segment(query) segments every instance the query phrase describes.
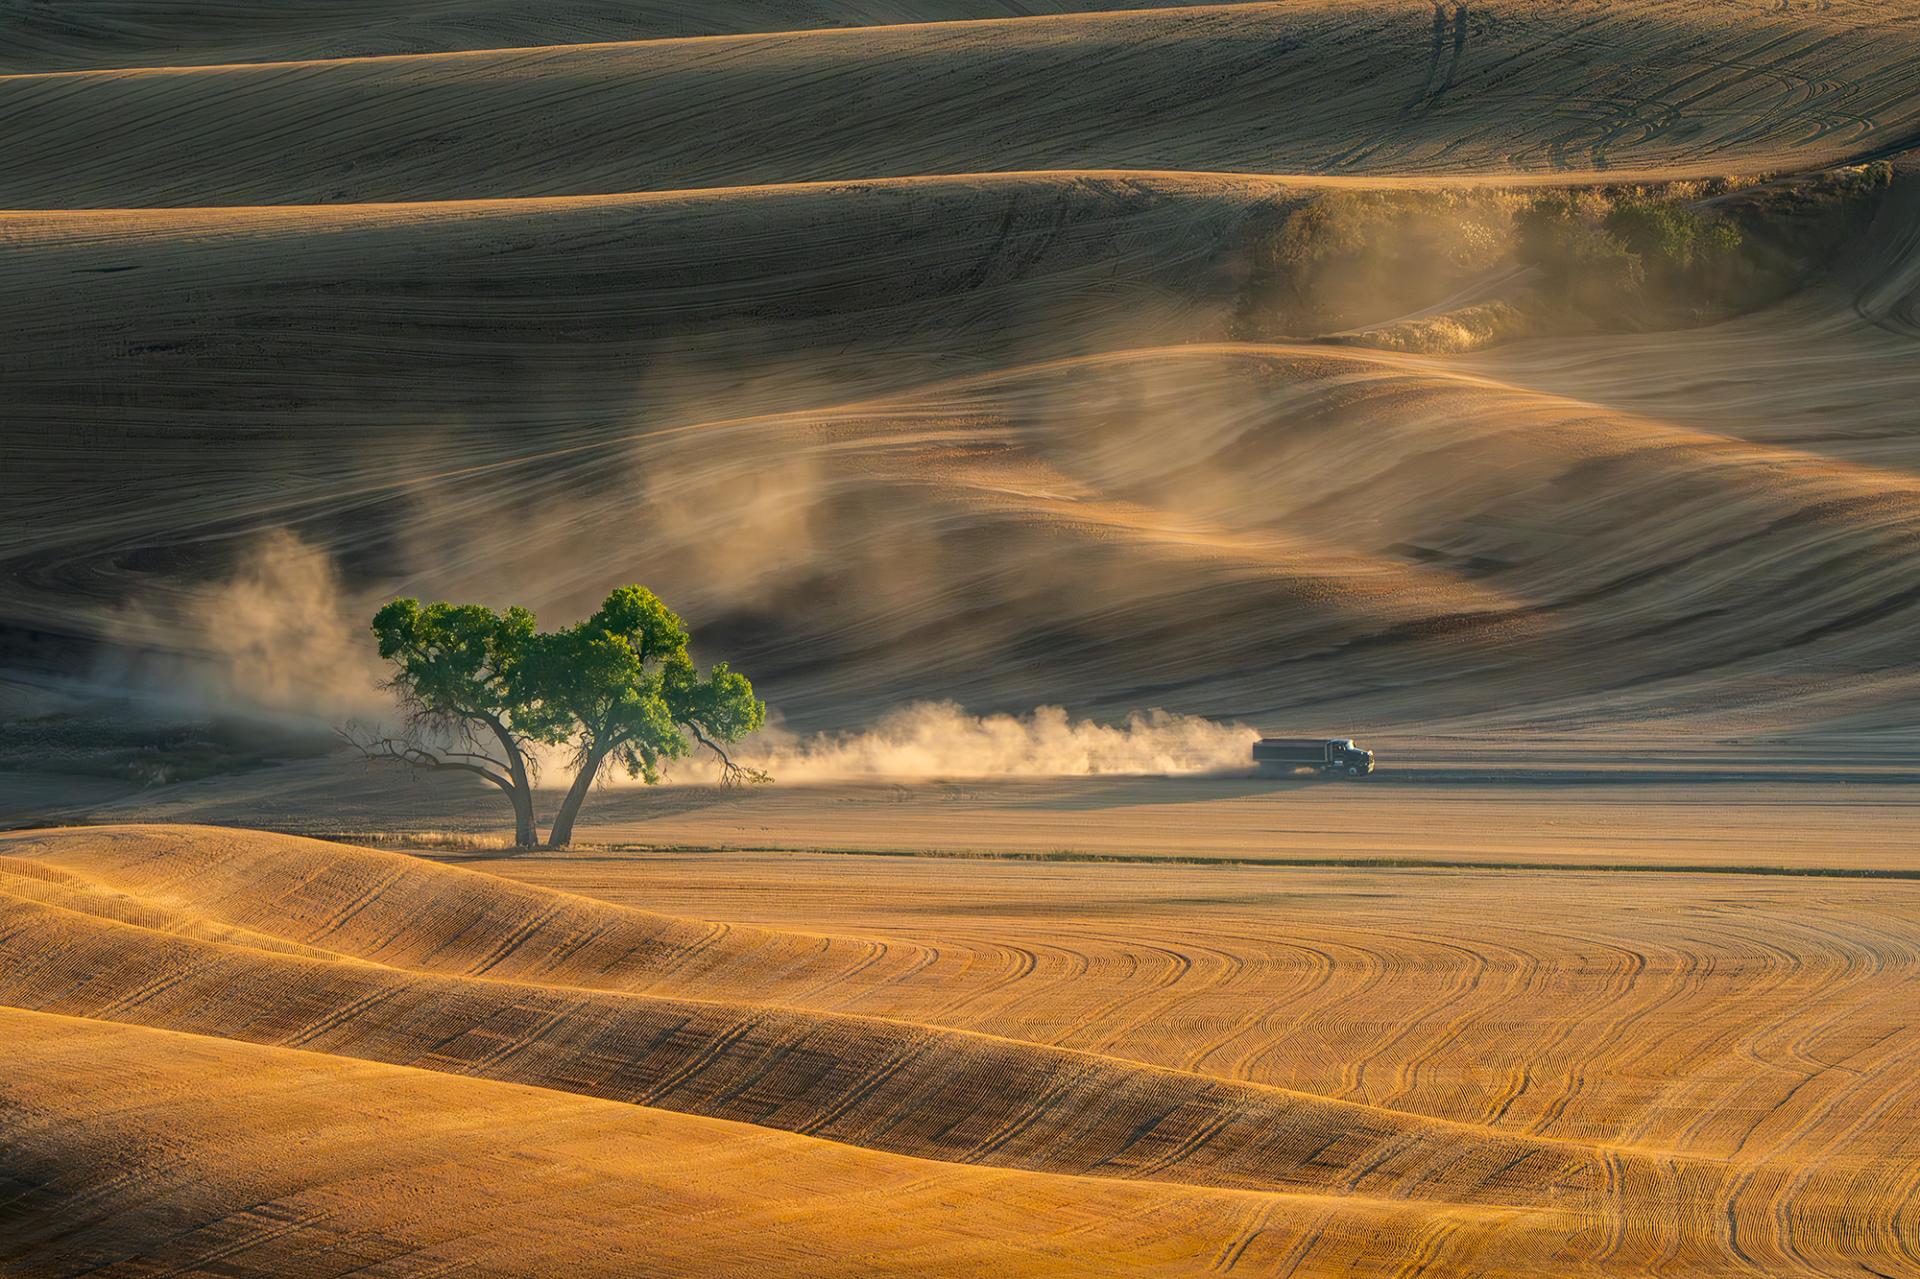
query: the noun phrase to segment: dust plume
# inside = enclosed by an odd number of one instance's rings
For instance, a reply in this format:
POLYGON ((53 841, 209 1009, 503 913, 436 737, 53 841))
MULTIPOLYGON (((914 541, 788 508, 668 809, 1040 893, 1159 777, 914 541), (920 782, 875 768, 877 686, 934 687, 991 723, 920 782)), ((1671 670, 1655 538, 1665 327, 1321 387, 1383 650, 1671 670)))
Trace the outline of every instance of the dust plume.
POLYGON ((177 596, 123 610, 122 630, 131 636, 167 634, 181 644, 181 654, 137 664, 121 681, 163 700, 189 703, 195 711, 293 717, 323 721, 379 709, 383 704, 372 647, 353 619, 362 612, 348 596, 331 557, 290 531, 278 528, 255 539, 224 577, 194 586, 177 596))
MULTIPOLYGON (((1186 775, 1243 771, 1249 766, 1249 750, 1258 733, 1251 727, 1156 709, 1133 712, 1119 725, 1072 718, 1064 708, 1046 705, 1024 714, 972 715, 956 702, 917 702, 887 712, 864 730, 797 737, 773 730, 743 744, 737 755, 742 763, 767 771, 778 782, 817 782, 875 777, 916 778, 998 778, 1118 775, 1186 775)), ((708 759, 695 758, 674 769, 675 781, 708 781, 718 774, 708 759)))

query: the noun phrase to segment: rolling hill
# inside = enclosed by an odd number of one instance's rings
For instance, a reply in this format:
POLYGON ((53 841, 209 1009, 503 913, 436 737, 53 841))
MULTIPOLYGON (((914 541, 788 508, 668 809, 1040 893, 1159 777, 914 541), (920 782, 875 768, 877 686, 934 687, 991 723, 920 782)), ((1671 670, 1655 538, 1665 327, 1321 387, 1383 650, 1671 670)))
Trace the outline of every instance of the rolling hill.
MULTIPOLYGON (((748 661, 796 727, 852 727, 898 701, 941 696, 1008 710, 1050 701, 1105 715, 1154 704, 1209 714, 1512 719, 1615 697, 1626 714, 1689 717, 1791 695, 1852 676, 1892 676, 1914 594, 1911 551, 1913 199, 1905 169, 1837 275, 1761 311, 1672 332, 1553 335, 1464 356, 1361 355, 1299 345, 1318 331, 1241 332, 1269 228, 1351 209, 1411 207, 1465 189, 1528 192, 1813 168, 1901 152, 1920 106, 1900 7, 1636 3, 1419 7, 1341 2, 1068 12, 795 8, 789 33, 691 33, 673 6, 407 8, 370 27, 281 7, 155 16, 94 4, 39 30, 0 85, 16 142, 0 165, 9 307, 5 661, 30 676, 133 672, 143 688, 223 652, 197 619, 266 538, 290 533, 340 587, 301 605, 350 628, 369 600, 401 590, 511 599, 570 614, 640 558, 717 655, 748 661), (1173 631, 1193 636, 1176 668, 1160 660, 1173 631), (631 513, 645 537, 609 536, 631 513)), ((1503 285, 1448 267, 1421 293, 1349 297, 1340 323, 1357 332, 1503 285)), ((327 713, 366 695, 357 689, 223 689, 221 696, 327 713)))
POLYGON ((456 841, 487 821, 471 791, 358 779, 299 735, 379 710, 364 621, 395 594, 526 604, 568 621, 619 582, 645 580, 689 617, 702 661, 735 661, 791 730, 862 733, 912 703, 1116 720, 1152 708, 1212 717, 1236 759, 1258 723, 1398 740, 1404 785, 1326 799, 1289 782, 890 782, 626 797, 586 854, 480 864, 216 826, 94 825, 0 833, 0 1273, 39 1276, 821 1275, 1920 1276, 1920 1139, 1912 1065, 1920 928, 1910 851, 1920 566, 1920 3, 1915 0, 1323 0, 1215 5, 1045 0, 416 0, 330 4, 0 0, 0 813, 24 823, 163 817, 456 841))
MULTIPOLYGON (((9 1028, 7 1177, 18 1203, 44 1203, 11 1247, 68 1266, 131 1254, 241 1273, 338 1273, 349 1255, 368 1263, 506 1237, 494 1260, 509 1274, 558 1246, 553 1219, 536 1230, 524 1213, 564 1195, 561 1220, 592 1220, 643 1200, 661 1207, 593 1236, 585 1256, 605 1265, 678 1202, 788 1204, 756 1249, 931 1249, 943 1267, 1053 1250, 1063 1273, 1090 1273, 1110 1248, 1151 1272, 1255 1255, 1374 1267, 1406 1252, 1482 1274, 1670 1265, 1693 1274, 1751 1265, 1823 1267, 1844 1254, 1898 1260, 1912 1239, 1902 1204, 1920 1165, 1901 1149, 1903 1029, 1884 993, 1920 959, 1904 915, 1857 914, 1846 939, 1810 929, 1765 987, 1767 999, 1824 1011, 1790 1031, 1748 1023, 1735 1011, 1660 1042, 1700 957, 1727 946, 1712 927, 1674 934, 1685 955, 1620 951, 1586 979, 1610 988, 1604 1033, 1528 1004, 1558 1053, 1603 1054, 1610 1075, 1650 1070, 1644 1089, 1536 1108, 1523 1079, 1489 1112, 1453 1090, 1419 1091, 1449 1039, 1505 1031, 1451 999, 1400 1006, 1378 985, 1426 986, 1403 956, 1376 955, 1358 989, 1405 1024, 1353 1020, 1347 1030, 1377 1036, 1371 1055, 1339 1054, 1367 1103, 1244 1080, 1248 1067, 1286 1078, 1316 1060, 1282 1020, 1241 1024, 1251 1055, 1221 1040, 1180 1067, 1143 1061, 1183 1042, 1160 1036, 1222 998, 1254 953, 1236 936, 1221 950, 1179 945, 1150 1014, 1140 982, 1089 951, 1064 986, 1053 958, 1008 966, 960 939, 929 945, 699 924, 392 855, 303 840, 192 828, 107 828, 0 840, 0 991, 9 1028), (1026 1227, 995 1217, 901 1216, 920 1195, 1034 1205, 1026 1227), (1102 1053, 1053 1045, 1021 1006, 1077 1012, 1079 1030, 1112 1036, 1102 1053), (122 1106, 87 1108, 81 1059, 125 1081, 122 1106), (546 1169, 533 1199, 524 1170, 484 1221, 472 1215, 512 1162, 546 1169), (313 1132, 297 1172, 274 1155, 274 1132, 313 1132), (825 1212, 826 1202, 887 1204, 895 1226, 825 1212), (1736 1080, 1729 1033, 1775 1064, 1736 1080), (1142 1252, 1139 1213, 1180 1222, 1142 1252), (112 1214, 69 1254, 83 1212, 112 1214), (107 1179, 91 1142, 125 1149, 107 1179), (373 1136, 382 1115, 405 1130, 403 1142, 373 1136), (1070 1247, 1046 1232, 1085 1219, 1070 1247), (1415 1032, 1453 1008, 1450 1033, 1415 1032), (401 1197, 377 1189, 393 1177, 414 1188, 401 1197), (841 1010, 878 1000, 893 1016, 841 1010)), ((1301 1000, 1330 977, 1329 956, 1307 940, 1259 982, 1301 1000)), ((1474 976, 1516 992, 1574 975, 1545 953, 1474 976)), ((648 1257, 688 1256, 715 1238, 693 1223, 648 1257)), ((1151 909, 1129 931, 1151 938, 1151 909)))

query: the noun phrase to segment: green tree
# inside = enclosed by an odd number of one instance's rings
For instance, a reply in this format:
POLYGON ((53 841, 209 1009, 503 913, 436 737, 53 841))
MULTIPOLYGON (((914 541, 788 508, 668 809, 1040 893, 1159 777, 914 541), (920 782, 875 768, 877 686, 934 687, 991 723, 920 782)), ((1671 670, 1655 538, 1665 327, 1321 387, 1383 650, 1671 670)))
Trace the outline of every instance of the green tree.
POLYGON ((533 614, 519 607, 499 613, 481 606, 397 600, 380 609, 372 625, 382 658, 395 664, 389 683, 408 715, 397 737, 348 736, 367 756, 421 768, 472 773, 499 787, 513 801, 518 847, 538 843, 532 784, 537 779, 535 746, 570 747, 574 773, 549 831, 549 847, 568 846, 581 808, 595 781, 616 767, 652 785, 663 778, 667 764, 704 747, 720 760, 723 785, 766 777, 737 763, 726 748, 764 725, 765 709, 746 678, 721 662, 702 678, 688 653, 689 635, 682 619, 643 586, 624 586, 611 593, 591 618, 556 632, 537 632, 533 614))
POLYGON ((381 658, 395 665, 386 686, 399 701, 406 718, 398 736, 364 736, 349 730, 348 737, 368 757, 436 771, 459 771, 479 776, 502 790, 513 805, 518 847, 537 843, 532 787, 536 766, 529 749, 533 739, 523 726, 535 704, 525 680, 525 659, 536 637, 534 614, 518 607, 500 613, 480 605, 422 604, 414 598, 391 601, 374 615, 372 629, 381 658))
POLYGON ((649 784, 658 782, 668 761, 687 756, 698 744, 720 760, 724 782, 764 779, 764 775, 736 764, 726 747, 763 726, 765 711, 747 679, 721 662, 702 679, 687 652, 689 636, 682 619, 643 586, 623 586, 610 594, 593 616, 571 628, 539 636, 529 655, 530 683, 541 692, 533 728, 543 740, 572 743, 574 778, 553 821, 548 841, 551 848, 569 845, 578 813, 595 780, 614 767, 649 784))

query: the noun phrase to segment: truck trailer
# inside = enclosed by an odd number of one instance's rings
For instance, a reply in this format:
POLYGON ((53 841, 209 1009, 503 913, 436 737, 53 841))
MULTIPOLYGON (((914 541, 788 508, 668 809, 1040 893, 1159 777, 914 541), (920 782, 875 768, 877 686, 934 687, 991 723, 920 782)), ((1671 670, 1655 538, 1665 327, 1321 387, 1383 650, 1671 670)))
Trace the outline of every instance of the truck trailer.
POLYGON ((1262 738, 1252 747, 1252 756, 1261 775, 1279 775, 1310 768, 1327 775, 1357 778, 1371 774, 1375 769, 1374 752, 1358 747, 1352 739, 1310 739, 1262 738))

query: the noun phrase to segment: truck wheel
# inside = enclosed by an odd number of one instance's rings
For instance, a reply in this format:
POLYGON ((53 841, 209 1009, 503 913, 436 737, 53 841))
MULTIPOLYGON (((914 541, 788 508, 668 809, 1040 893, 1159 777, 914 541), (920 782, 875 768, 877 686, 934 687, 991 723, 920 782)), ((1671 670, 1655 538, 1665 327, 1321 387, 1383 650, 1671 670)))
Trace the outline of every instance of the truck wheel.
POLYGON ((1346 774, 1350 777, 1357 777, 1360 771, 1357 765, 1348 765, 1345 769, 1346 774))

